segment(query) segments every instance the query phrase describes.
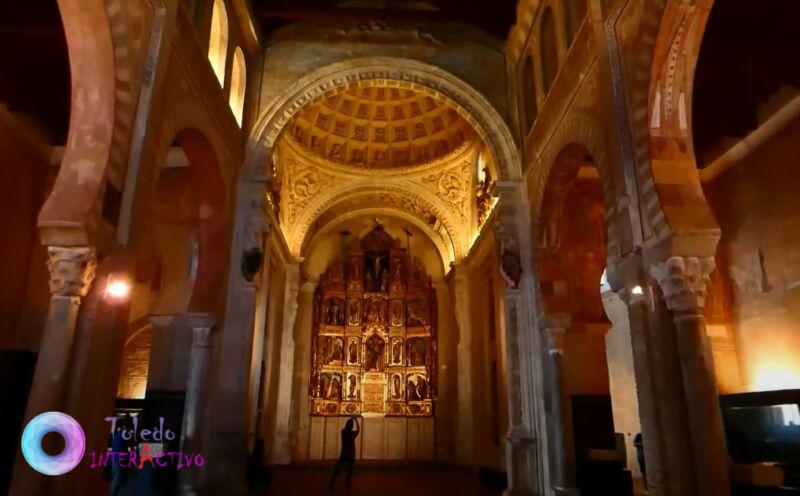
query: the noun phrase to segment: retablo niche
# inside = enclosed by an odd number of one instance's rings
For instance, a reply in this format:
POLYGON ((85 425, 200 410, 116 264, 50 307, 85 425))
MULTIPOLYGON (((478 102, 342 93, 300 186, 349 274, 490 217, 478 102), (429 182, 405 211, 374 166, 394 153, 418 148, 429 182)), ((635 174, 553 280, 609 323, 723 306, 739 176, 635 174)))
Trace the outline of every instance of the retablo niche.
POLYGON ((379 225, 359 242, 343 250, 343 255, 329 266, 315 295, 312 349, 312 370, 309 389, 313 415, 431 416, 436 395, 435 379, 436 361, 436 301, 429 277, 418 260, 410 258, 406 249, 379 225))

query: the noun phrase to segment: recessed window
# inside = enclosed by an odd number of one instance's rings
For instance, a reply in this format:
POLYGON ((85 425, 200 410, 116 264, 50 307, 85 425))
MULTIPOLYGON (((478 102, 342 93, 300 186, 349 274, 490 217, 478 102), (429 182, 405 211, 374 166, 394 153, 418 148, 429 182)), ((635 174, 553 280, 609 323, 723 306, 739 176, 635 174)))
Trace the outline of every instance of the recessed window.
POLYGON ((245 98, 246 80, 246 66, 243 52, 240 47, 237 47, 233 55, 230 84, 230 91, 229 104, 234 115, 240 127, 243 122, 244 102, 245 98))
POLYGON ((226 8, 223 0, 214 0, 212 14, 208 56, 215 73, 221 86, 224 87, 225 83, 225 73, 228 43, 228 20, 226 8))

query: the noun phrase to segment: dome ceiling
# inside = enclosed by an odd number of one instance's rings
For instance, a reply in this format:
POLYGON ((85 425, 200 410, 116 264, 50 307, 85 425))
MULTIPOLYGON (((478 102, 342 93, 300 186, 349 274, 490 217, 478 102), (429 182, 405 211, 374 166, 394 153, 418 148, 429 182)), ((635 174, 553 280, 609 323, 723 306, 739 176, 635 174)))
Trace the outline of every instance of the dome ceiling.
POLYGON ((469 124, 453 109, 417 91, 374 84, 367 86, 353 87, 327 95, 303 108, 286 127, 284 134, 311 155, 333 162, 350 166, 372 168, 409 167, 435 162, 471 142, 474 132, 469 124))

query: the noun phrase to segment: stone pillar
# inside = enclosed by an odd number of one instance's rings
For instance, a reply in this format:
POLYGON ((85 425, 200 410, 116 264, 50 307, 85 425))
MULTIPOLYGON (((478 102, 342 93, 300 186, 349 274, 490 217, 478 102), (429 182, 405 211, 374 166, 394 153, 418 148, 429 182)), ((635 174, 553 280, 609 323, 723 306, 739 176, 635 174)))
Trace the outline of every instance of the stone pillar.
POLYGON ((454 268, 454 292, 455 314, 458 327, 457 362, 457 408, 458 416, 456 420, 457 425, 455 454, 457 463, 471 466, 474 460, 474 432, 475 426, 473 388, 473 352, 472 348, 473 336, 471 324, 469 284, 469 276, 468 267, 463 264, 457 264, 454 268))
MULTIPOLYGON (((292 387, 294 376, 294 363, 295 353, 294 330, 298 308, 298 298, 300 282, 299 264, 293 263, 286 266, 284 303, 281 338, 280 343, 280 360, 278 374, 278 385, 275 415, 275 429, 273 447, 270 458, 272 463, 281 464, 288 464, 291 460, 291 438, 293 430, 290 425, 292 406, 292 387)), ((305 288, 314 290, 312 285, 305 288)))
POLYGON ((714 257, 672 257, 650 268, 651 273, 661 287, 667 306, 672 313, 676 331, 676 341, 686 403, 688 408, 688 419, 694 463, 697 494, 730 495, 730 485, 728 473, 728 462, 712 357, 705 329, 705 323, 702 313, 709 276, 714 267, 714 257))
POLYGON ((566 401, 563 380, 562 362, 563 358, 566 329, 562 328, 546 328, 544 333, 547 344, 550 374, 550 399, 552 415, 551 424, 551 439, 555 462, 553 469, 553 486, 557 495, 578 495, 575 482, 575 461, 570 406, 566 401))
POLYGON ((503 312, 505 336, 506 382, 509 422, 509 430, 505 438, 506 464, 508 487, 505 492, 505 496, 530 495, 536 494, 539 484, 539 472, 537 452, 537 441, 531 420, 534 416, 533 412, 525 412, 526 408, 534 403, 532 399, 534 388, 531 382, 534 378, 526 372, 532 369, 527 361, 532 358, 524 350, 530 350, 526 338, 531 333, 526 333, 522 323, 520 303, 523 299, 523 293, 517 288, 507 288, 504 293, 503 312))
MULTIPOLYGON (((50 304, 25 415, 25 425, 36 416, 47 411, 62 410, 69 366, 72 353, 77 317, 82 298, 86 295, 95 275, 96 265, 95 252, 93 248, 85 247, 71 247, 49 246, 48 251, 48 267, 50 274, 49 284, 51 295, 50 304)), ((43 494, 47 477, 32 470, 18 451, 10 491, 11 495, 43 494)))
MULTIPOLYGON (((204 314, 190 314, 181 318, 184 324, 191 328, 192 336, 188 376, 186 384, 182 432, 182 451, 187 454, 202 453, 204 446, 202 437, 203 431, 203 419, 207 397, 207 371, 209 367, 211 348, 210 333, 216 322, 212 316, 204 314)), ((202 467, 193 467, 182 470, 179 474, 180 478, 180 493, 186 495, 198 494, 202 484, 202 467)))

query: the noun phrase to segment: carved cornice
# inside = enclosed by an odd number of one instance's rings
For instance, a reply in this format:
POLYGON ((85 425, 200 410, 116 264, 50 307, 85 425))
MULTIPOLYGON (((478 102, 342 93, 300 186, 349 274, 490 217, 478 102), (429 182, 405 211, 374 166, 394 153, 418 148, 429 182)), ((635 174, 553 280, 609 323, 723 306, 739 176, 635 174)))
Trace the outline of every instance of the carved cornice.
POLYGON ((670 310, 678 312, 696 312, 704 307, 706 291, 710 274, 715 267, 715 261, 713 257, 684 257, 674 256, 650 268, 650 273, 658 282, 663 292, 666 304, 670 310))
POLYGON ((96 257, 94 248, 86 247, 70 247, 48 246, 48 269, 50 273, 49 287, 52 295, 66 297, 82 297, 86 295, 95 276, 96 266, 96 257))

